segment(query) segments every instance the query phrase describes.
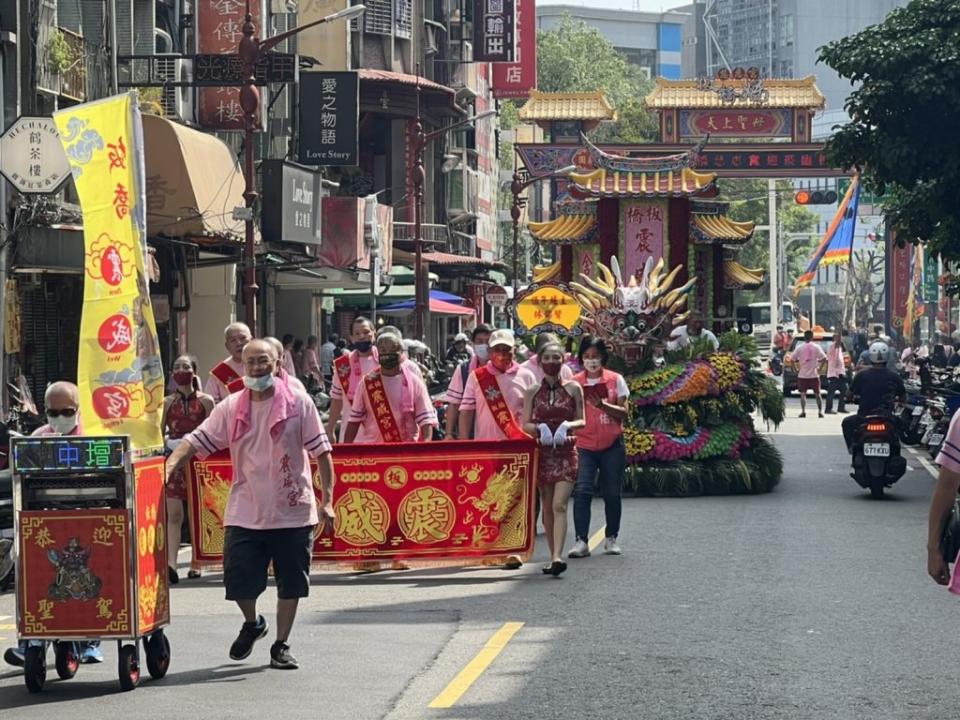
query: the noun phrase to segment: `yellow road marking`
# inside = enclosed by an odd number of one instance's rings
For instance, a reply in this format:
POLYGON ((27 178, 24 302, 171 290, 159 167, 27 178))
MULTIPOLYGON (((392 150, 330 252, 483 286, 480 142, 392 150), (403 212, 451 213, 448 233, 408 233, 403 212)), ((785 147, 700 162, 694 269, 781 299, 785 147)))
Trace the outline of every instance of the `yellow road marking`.
POLYGON ((15 624, 0 624, 0 631, 10 630, 14 630, 16 628, 15 624))
POLYGON ((440 709, 452 707, 480 676, 501 652, 512 637, 523 627, 524 623, 520 622, 507 622, 491 637, 480 651, 427 707, 440 709))
POLYGON ((605 536, 606 526, 604 525, 589 539, 588 546, 591 553, 605 540, 605 536))

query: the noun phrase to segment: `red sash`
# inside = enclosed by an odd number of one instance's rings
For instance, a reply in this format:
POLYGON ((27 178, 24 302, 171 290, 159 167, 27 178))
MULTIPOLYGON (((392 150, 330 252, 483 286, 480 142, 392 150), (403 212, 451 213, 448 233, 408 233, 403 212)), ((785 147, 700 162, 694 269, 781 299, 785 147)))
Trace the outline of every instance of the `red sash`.
POLYGON ((373 413, 384 442, 403 442, 399 426, 389 404, 381 376, 379 372, 372 372, 365 377, 364 382, 369 401, 370 408, 373 413))
POLYGON ((334 360, 334 367, 344 393, 344 397, 349 397, 349 390, 351 382, 351 353, 345 353, 334 360))
POLYGON ((234 394, 241 391, 245 388, 243 377, 239 377, 226 384, 226 388, 230 394, 234 394))
POLYGON ((484 398, 493 418, 507 439, 523 439, 528 437, 521 429, 507 405, 496 378, 487 366, 482 366, 474 371, 484 398))
POLYGON ((225 361, 221 361, 210 371, 212 375, 218 379, 223 385, 229 389, 230 383, 240 379, 242 384, 242 378, 225 361))

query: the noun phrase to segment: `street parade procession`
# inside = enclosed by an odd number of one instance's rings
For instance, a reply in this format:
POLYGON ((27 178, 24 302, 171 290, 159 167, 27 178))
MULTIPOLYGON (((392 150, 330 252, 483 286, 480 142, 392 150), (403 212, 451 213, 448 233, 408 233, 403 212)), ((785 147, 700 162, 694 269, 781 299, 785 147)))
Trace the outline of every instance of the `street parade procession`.
POLYGON ((0 314, 0 717, 175 715, 218 718, 655 718, 659 720, 953 718, 957 689, 952 623, 960 588, 960 175, 954 120, 960 109, 960 0, 695 0, 668 10, 652 0, 598 0, 578 6, 519 0, 238 2, 17 0, 0 11, 0 314))

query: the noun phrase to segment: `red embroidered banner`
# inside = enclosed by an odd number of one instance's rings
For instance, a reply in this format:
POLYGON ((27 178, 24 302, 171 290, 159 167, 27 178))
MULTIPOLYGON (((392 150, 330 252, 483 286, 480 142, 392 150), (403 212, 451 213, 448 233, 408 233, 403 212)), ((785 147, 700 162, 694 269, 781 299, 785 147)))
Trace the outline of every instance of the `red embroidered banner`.
MULTIPOLYGON (((335 450, 334 526, 315 538, 313 562, 404 561, 410 565, 464 564, 465 559, 475 561, 517 555, 524 559, 532 552, 535 532, 535 507, 536 449, 532 439, 490 442, 474 441, 356 445, 338 445, 335 450)), ((234 472, 228 453, 219 453, 202 461, 194 460, 187 470, 189 515, 193 530, 195 560, 205 563, 221 563, 224 533, 222 519, 234 472)), ((315 488, 319 499, 319 480, 315 478, 315 488)))
MULTIPOLYGON (((164 458, 159 456, 140 460, 134 463, 137 538, 136 543, 137 552, 136 577, 138 610, 136 635, 144 635, 159 627, 169 624, 169 594, 167 572, 167 560, 166 515, 164 479, 164 458)), ((172 542, 178 542, 180 538, 173 538, 172 542)))

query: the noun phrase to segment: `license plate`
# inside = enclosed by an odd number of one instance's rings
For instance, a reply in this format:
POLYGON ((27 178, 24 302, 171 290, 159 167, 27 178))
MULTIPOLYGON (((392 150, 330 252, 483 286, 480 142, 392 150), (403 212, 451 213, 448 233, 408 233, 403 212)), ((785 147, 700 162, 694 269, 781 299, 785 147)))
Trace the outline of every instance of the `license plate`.
POLYGON ((865 457, 889 457, 890 453, 890 445, 887 443, 865 443, 863 449, 863 453, 865 457))
POLYGON ((923 406, 916 406, 918 407, 914 407, 912 412, 913 416, 919 416, 923 414, 924 410, 923 406))
POLYGON ((945 435, 942 433, 934 433, 936 434, 931 434, 928 440, 928 445, 933 446, 939 445, 943 442, 945 435))

